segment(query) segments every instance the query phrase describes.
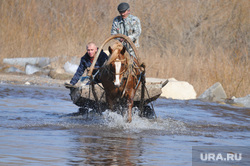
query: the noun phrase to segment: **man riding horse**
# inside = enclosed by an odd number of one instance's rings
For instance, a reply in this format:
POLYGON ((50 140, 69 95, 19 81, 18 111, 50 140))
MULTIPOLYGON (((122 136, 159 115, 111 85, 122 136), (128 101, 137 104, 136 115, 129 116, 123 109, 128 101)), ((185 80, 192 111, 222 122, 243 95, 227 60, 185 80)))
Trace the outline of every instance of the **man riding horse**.
MULTIPOLYGON (((114 18, 111 31, 111 35, 122 34, 127 36, 132 40, 138 50, 139 44, 139 37, 141 33, 141 26, 139 18, 130 14, 130 7, 128 3, 124 3, 124 2, 118 5, 117 9, 120 14, 120 15, 114 18)), ((133 50, 130 45, 126 42, 125 43, 123 38, 118 38, 119 41, 123 43, 130 55, 134 56, 136 58, 133 50)))

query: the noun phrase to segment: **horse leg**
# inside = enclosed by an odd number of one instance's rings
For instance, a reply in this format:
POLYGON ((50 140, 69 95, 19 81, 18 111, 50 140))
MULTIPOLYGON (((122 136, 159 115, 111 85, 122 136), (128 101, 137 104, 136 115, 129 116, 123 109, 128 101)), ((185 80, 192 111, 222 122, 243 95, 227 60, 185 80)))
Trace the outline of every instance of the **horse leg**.
POLYGON ((133 103, 133 99, 129 98, 127 102, 128 102, 128 116, 127 114, 128 118, 127 116, 127 122, 129 122, 129 124, 132 120, 132 111, 133 103))
POLYGON ((108 106, 111 111, 114 111, 114 104, 113 100, 110 96, 106 96, 106 99, 108 106))
POLYGON ((127 122, 129 122, 129 124, 132 120, 132 112, 133 102, 135 101, 133 101, 135 94, 136 90, 135 92, 135 89, 131 89, 131 90, 127 97, 128 97, 127 100, 128 111, 128 115, 127 122))

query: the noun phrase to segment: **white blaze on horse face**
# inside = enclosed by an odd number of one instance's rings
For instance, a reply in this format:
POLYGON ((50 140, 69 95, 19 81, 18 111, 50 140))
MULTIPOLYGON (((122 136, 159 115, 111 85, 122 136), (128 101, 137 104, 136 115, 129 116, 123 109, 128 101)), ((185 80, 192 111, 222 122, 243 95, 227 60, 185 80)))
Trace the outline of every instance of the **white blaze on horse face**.
POLYGON ((115 78, 114 85, 116 86, 120 86, 120 77, 119 79, 121 67, 121 62, 119 61, 115 61, 115 70, 116 76, 115 74, 116 77, 115 78))

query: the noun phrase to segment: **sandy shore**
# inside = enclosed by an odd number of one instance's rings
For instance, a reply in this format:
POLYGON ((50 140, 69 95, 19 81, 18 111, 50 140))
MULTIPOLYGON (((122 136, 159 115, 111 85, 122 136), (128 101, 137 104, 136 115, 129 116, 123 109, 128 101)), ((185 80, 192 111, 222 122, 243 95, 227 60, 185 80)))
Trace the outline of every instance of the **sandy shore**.
POLYGON ((64 87, 64 83, 70 81, 68 80, 62 80, 54 79, 50 77, 42 75, 41 76, 37 75, 26 75, 20 74, 4 73, 0 73, 0 84, 5 84, 22 85, 36 85, 41 86, 58 87, 64 87))

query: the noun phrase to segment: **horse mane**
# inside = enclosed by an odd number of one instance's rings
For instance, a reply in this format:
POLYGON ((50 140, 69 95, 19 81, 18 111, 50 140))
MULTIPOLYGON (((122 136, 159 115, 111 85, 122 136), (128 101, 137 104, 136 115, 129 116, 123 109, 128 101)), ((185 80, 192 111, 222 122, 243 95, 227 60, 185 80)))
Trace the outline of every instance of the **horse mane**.
POLYGON ((118 49, 120 50, 123 49, 123 46, 121 42, 116 41, 115 44, 114 43, 112 47, 111 47, 113 50, 118 49))
MULTIPOLYGON (((144 66, 145 68, 145 64, 143 63, 141 63, 141 65, 140 63, 140 59, 138 56, 137 59, 130 58, 132 57, 130 55, 126 50, 124 56, 127 58, 129 66, 131 64, 133 64, 134 60, 139 66, 139 63, 140 65, 140 66, 144 66)), ((121 42, 116 41, 114 45, 111 47, 113 51, 114 50, 122 50, 124 46, 123 46, 121 42)))
MULTIPOLYGON (((117 58, 119 50, 120 52, 122 50, 124 46, 123 47, 122 43, 117 41, 118 42, 114 42, 116 43, 110 48, 115 52, 118 52, 116 54, 111 54, 106 64, 107 65, 111 63, 111 62, 117 58)), ((124 54, 124 55, 128 62, 129 64, 130 62, 130 56, 128 52, 126 50, 124 54)))

